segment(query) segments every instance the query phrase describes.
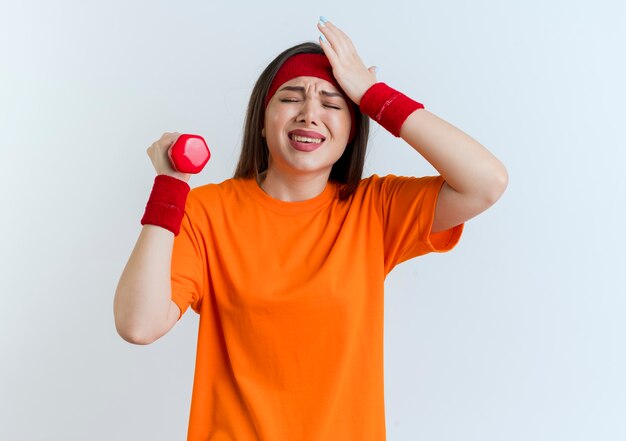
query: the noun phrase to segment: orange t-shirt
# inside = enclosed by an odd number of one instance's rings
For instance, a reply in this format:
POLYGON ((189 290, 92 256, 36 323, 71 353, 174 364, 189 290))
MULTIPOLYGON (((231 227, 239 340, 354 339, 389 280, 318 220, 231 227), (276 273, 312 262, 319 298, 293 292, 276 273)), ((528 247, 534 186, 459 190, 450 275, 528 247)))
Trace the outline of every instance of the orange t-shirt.
POLYGON ((319 196, 302 202, 284 202, 268 196, 253 179, 229 179, 219 184, 207 184, 190 190, 179 236, 175 237, 171 269, 172 297, 184 314, 189 305, 200 315, 196 363, 188 433, 189 441, 335 441, 340 440, 383 441, 386 437, 383 374, 383 280, 395 265, 408 259, 431 252, 443 252, 453 249, 462 234, 463 224, 437 234, 430 234, 438 193, 445 180, 440 176, 416 178, 374 175, 363 180, 349 201, 338 200, 337 185, 331 181, 319 196))

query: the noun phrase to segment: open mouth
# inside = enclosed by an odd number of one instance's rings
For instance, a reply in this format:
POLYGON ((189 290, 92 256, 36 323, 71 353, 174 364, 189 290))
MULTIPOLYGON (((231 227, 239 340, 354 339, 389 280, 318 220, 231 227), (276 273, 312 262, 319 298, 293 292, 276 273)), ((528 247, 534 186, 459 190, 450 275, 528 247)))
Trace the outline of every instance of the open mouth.
POLYGON ((289 139, 300 143, 311 144, 319 144, 325 140, 325 138, 316 138, 304 136, 297 135, 293 134, 289 134, 289 139))
POLYGON ((296 150, 303 152, 311 152, 317 149, 322 145, 326 138, 318 134, 310 132, 306 133, 295 131, 297 133, 289 133, 288 136, 290 141, 291 146, 296 150))

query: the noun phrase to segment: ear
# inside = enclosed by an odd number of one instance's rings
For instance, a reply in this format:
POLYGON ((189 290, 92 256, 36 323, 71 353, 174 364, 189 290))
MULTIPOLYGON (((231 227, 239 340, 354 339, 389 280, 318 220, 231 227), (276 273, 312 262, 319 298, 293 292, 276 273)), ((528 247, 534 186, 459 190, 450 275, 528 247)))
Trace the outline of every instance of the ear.
POLYGON ((264 139, 265 137, 265 128, 262 128, 261 135, 264 139))

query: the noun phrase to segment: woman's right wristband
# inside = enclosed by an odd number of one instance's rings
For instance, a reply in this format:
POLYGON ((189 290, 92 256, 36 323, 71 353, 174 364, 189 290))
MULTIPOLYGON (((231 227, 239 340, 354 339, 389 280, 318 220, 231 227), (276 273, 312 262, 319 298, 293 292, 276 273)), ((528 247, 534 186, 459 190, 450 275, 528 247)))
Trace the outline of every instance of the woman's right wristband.
POLYGON ((184 181, 167 175, 157 175, 143 216, 141 220, 141 225, 149 224, 159 226, 169 230, 176 236, 179 234, 180 228, 184 214, 184 210, 187 197, 191 187, 184 181))

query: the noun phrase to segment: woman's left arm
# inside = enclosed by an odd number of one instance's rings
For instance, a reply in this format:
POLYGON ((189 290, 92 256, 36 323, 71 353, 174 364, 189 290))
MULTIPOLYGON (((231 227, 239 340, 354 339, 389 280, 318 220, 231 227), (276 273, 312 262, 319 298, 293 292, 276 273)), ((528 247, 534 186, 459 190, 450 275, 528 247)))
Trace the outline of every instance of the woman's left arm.
POLYGON ((432 232, 442 231, 465 222, 489 208, 500 198, 508 184, 508 174, 503 164, 490 152, 478 142, 462 131, 425 109, 419 109, 411 113, 400 128, 400 136, 429 162, 442 176, 446 181, 439 192, 432 232))
MULTIPOLYGON (((400 128, 400 136, 429 162, 441 175, 446 181, 439 192, 432 232, 442 231, 460 224, 483 212, 498 200, 508 185, 508 175, 505 167, 497 158, 478 142, 462 131, 425 109, 417 109, 409 115, 400 128)), ((318 28, 326 38, 320 38, 320 43, 333 68, 333 74, 346 94, 358 105, 366 91, 376 82, 374 67, 367 68, 360 58, 350 38, 342 31, 330 22, 318 23, 318 28)))

